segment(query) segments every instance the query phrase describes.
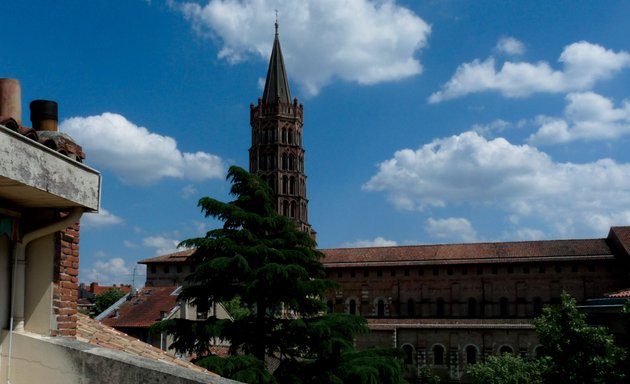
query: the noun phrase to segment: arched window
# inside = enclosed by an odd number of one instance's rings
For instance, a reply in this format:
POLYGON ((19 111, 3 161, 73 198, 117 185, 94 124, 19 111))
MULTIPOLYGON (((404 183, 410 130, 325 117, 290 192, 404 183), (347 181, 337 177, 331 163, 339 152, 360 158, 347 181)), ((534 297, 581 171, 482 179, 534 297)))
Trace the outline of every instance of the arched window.
POLYGON ((292 153, 289 157, 289 170, 295 170, 295 157, 292 153))
POLYGON ((282 143, 286 143, 287 141, 287 132, 286 128, 283 128, 282 131, 282 143))
POLYGON ((474 345, 470 345, 465 348, 466 355, 466 363, 469 364, 476 364, 477 362, 477 355, 478 351, 476 347, 474 345))
POLYGON ((432 350, 433 354, 433 364, 436 365, 444 365, 444 347, 440 345, 435 345, 432 350))
POLYGON ((385 315, 385 302, 381 299, 380 298, 377 302, 377 316, 382 317, 385 315))
POLYGON ((356 315, 356 302, 354 299, 350 299, 348 305, 348 313, 353 314, 351 315, 356 315))
POLYGON ((289 192, 291 195, 295 194, 295 177, 291 176, 289 182, 289 192))
POLYGON ((282 154, 282 168, 283 170, 287 170, 288 168, 288 157, 286 153, 282 154))
POLYGON ((509 316, 509 301, 507 298, 503 297, 500 300, 500 315, 501 317, 505 317, 509 316))
POLYGON ((413 364, 413 348, 411 345, 407 344, 406 344, 402 346, 402 349, 404 353, 405 359, 405 364, 413 364))
POLYGON ((445 314, 445 306, 444 299, 442 298, 438 298, 436 302, 436 316, 441 317, 443 317, 445 314))
POLYGON ((413 316, 415 315, 415 301, 412 299, 408 299, 407 304, 407 308, 408 316, 412 317, 413 316))
POLYGON ((290 217, 295 218, 296 218, 296 211, 297 206, 295 201, 293 201, 291 202, 290 211, 290 217))
POLYGON ((511 354, 513 353, 513 349, 508 345, 504 345, 500 347, 499 352, 500 355, 507 354, 511 354))
POLYGON ((285 200, 284 202, 283 200, 283 215, 287 217, 289 216, 289 202, 285 200))
POLYGON ((474 298, 469 298, 468 301, 468 316, 471 317, 476 317, 477 315, 477 300, 474 298))
POLYGON ((288 186, 288 178, 285 174, 282 179, 282 192, 283 194, 287 194, 288 186))
POLYGON ((536 317, 542 315, 542 311, 543 307, 542 300, 540 297, 534 297, 533 302, 533 315, 536 317))
POLYGON ((293 129, 289 129, 288 132, 288 143, 290 144, 294 144, 294 136, 293 129))

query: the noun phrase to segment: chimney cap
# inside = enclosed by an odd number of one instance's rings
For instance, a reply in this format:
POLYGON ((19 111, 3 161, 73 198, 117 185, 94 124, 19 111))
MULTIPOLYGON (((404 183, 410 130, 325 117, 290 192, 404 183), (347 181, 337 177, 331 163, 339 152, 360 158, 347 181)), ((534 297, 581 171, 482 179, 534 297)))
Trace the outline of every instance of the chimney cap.
POLYGON ((30 117, 32 122, 43 120, 53 120, 58 121, 58 105, 56 101, 39 99, 31 101, 30 106, 30 117))

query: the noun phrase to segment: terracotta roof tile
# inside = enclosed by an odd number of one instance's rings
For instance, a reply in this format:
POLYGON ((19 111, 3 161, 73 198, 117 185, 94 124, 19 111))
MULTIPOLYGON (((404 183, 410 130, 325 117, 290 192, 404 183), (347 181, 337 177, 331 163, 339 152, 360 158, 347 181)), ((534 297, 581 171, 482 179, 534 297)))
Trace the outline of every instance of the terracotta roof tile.
POLYGON ((145 259, 138 261, 139 264, 160 263, 168 263, 181 262, 185 262, 189 256, 190 256, 194 253, 195 249, 188 249, 172 253, 151 258, 145 259))
POLYGON ((630 298, 630 288, 629 288, 611 293, 606 294, 607 297, 614 298, 630 298))
POLYGON ((114 327, 149 327, 161 319, 161 313, 169 313, 177 304, 177 295, 174 293, 177 287, 172 286, 168 287, 145 287, 136 294, 132 296, 118 308, 118 316, 115 315, 115 311, 101 321, 105 324, 114 327))
POLYGON ((605 239, 588 239, 586 240, 562 240, 540 241, 484 243, 427 245, 383 247, 321 249, 325 256, 323 262, 327 267, 342 266, 348 264, 371 265, 404 264, 443 263, 471 263, 492 262, 540 259, 562 259, 608 257, 612 257, 612 252, 605 239))
POLYGON ((79 313, 77 316, 77 340, 107 348, 122 351, 133 355, 160 361, 170 364, 188 368, 189 369, 212 376, 218 377, 218 375, 203 368, 186 361, 177 358, 160 349, 132 337, 114 329, 83 314, 79 313))

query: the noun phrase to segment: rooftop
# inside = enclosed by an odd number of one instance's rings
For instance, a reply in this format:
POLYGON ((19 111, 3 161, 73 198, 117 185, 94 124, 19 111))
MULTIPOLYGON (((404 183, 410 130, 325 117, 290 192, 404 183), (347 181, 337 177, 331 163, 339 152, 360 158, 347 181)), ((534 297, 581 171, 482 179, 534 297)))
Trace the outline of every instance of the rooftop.
POLYGON ((106 325, 120 328, 123 327, 148 327, 161 320, 163 315, 170 313, 177 305, 177 296, 176 291, 177 287, 172 286, 168 287, 145 287, 136 294, 129 296, 129 299, 121 304, 116 314, 115 310, 101 321, 106 325))

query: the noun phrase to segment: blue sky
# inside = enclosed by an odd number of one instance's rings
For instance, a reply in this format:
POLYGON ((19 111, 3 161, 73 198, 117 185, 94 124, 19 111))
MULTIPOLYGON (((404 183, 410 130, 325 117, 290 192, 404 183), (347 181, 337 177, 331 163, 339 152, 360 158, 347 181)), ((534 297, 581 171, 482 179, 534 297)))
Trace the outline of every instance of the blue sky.
MULTIPOLYGON (((630 48, 628 44, 630 3, 623 1, 480 1, 451 0, 405 1, 332 0, 76 1, 14 1, 3 4, 3 32, 0 36, 0 76, 21 80, 24 121, 28 124, 28 102, 40 98, 59 101, 60 127, 85 148, 87 164, 103 173, 102 211, 82 218, 80 278, 81 282, 131 283, 138 260, 172 251, 180 240, 202 235, 220 223, 205 219, 195 204, 202 195, 229 201, 225 171, 230 164, 247 167, 250 142, 249 105, 260 97, 274 34, 275 9, 279 11, 280 39, 293 94, 305 105, 304 144, 310 219, 322 248, 356 246, 604 237, 611 225, 630 225, 630 48)), ((141 266, 136 267, 136 283, 145 279, 141 266)))

